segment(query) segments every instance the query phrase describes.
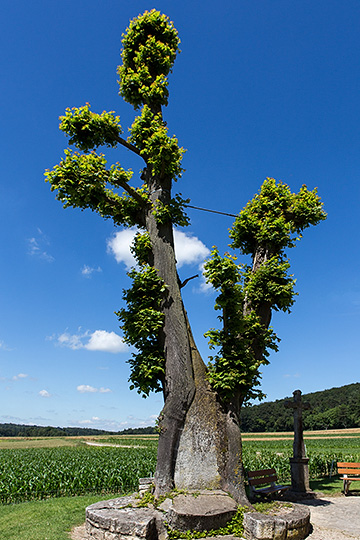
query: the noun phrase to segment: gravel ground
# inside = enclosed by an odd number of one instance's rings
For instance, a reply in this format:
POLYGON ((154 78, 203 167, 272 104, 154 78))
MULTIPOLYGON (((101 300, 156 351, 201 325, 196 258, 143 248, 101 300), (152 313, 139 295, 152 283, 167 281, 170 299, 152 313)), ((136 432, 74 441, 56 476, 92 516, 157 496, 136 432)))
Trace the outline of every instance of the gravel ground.
POLYGON ((339 496, 335 497, 323 497, 318 499, 301 502, 310 508, 311 516, 311 522, 313 526, 313 532, 307 537, 312 540, 360 540, 360 496, 339 496))

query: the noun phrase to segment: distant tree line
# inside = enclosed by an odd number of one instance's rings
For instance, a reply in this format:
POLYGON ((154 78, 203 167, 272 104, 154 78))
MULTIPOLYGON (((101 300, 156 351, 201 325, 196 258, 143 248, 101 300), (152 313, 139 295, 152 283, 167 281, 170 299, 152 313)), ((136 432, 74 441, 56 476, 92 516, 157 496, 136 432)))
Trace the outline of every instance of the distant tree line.
MULTIPOLYGON (((303 395, 303 401, 310 402, 310 409, 303 412, 303 422, 305 430, 315 430, 338 429, 360 427, 360 382, 348 385, 303 395)), ((241 416, 241 428, 243 432, 268 432, 293 431, 293 415, 284 405, 285 401, 292 399, 292 396, 283 399, 250 406, 243 408, 241 416)))
POLYGON ((138 428, 131 428, 117 432, 87 428, 73 427, 64 427, 66 428, 47 426, 25 425, 9 423, 0 424, 0 437, 50 437, 73 436, 83 436, 106 435, 119 435, 142 434, 152 434, 156 433, 156 428, 152 427, 138 428))
MULTIPOLYGON (((310 403, 310 409, 303 412, 304 430, 315 430, 338 429, 360 427, 360 382, 345 386, 303 395, 303 400, 310 403)), ((241 414, 241 428, 243 432, 260 432, 293 431, 293 416, 290 410, 286 409, 284 405, 285 401, 292 399, 292 396, 280 400, 244 407, 241 414)), ((154 427, 129 428, 117 432, 87 428, 73 427, 58 427, 14 424, 10 423, 0 424, 0 437, 48 437, 71 436, 118 435, 133 435, 156 434, 158 430, 154 427)))
POLYGON ((157 434, 158 432, 157 428, 150 426, 149 427, 133 428, 128 428, 119 432, 118 433, 118 434, 125 435, 138 435, 153 434, 157 434))

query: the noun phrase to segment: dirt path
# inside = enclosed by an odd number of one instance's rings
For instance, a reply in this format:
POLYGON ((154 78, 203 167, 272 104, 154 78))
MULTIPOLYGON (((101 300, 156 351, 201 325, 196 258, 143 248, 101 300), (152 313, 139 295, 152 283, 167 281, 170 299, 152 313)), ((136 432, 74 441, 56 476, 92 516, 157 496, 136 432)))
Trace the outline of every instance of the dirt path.
POLYGON ((105 443, 101 443, 88 441, 84 441, 86 445, 92 446, 103 447, 110 447, 129 448, 146 448, 146 446, 144 445, 127 445, 119 444, 105 443))

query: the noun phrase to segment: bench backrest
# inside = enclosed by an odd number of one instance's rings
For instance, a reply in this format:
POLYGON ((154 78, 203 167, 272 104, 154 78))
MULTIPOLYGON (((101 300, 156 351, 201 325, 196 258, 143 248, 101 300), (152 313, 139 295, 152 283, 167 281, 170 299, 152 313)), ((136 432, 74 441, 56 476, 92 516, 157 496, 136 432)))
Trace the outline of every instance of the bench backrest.
POLYGON ((275 469, 273 468, 270 469, 254 471, 248 471, 248 477, 249 485, 255 487, 253 486, 258 486, 275 483, 277 482, 277 477, 275 469))
POLYGON ((360 463, 343 462, 339 462, 337 463, 338 473, 341 474, 360 474, 360 463))

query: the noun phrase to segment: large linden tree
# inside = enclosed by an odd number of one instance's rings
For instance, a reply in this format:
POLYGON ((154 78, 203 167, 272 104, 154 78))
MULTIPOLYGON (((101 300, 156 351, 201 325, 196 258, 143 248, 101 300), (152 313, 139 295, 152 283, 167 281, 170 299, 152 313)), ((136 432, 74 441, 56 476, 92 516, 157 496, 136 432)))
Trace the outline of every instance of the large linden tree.
POLYGON ((112 112, 93 113, 88 105, 66 110, 59 126, 78 150, 65 149, 65 158, 45 175, 58 199, 67 207, 88 208, 122 227, 137 227, 138 231, 132 249, 138 265, 129 272, 133 286, 124 293, 125 306, 117 313, 126 342, 137 350, 129 361, 131 367, 130 386, 146 396, 152 391, 164 393, 164 406, 159 419, 159 440, 155 487, 156 496, 171 491, 174 487, 189 489, 212 488, 225 489, 241 503, 247 502, 244 485, 239 422, 240 409, 245 400, 261 395, 259 384, 261 366, 268 363, 269 350, 277 350, 277 337, 269 326, 272 310, 289 311, 294 301, 294 280, 284 251, 294 245, 304 229, 326 218, 317 192, 303 186, 297 194, 292 193, 286 184, 267 178, 259 191, 236 218, 230 233, 233 248, 250 257, 249 265, 237 264, 236 257, 214 250, 205 267, 206 278, 218 292, 215 309, 220 310, 221 328, 208 330, 209 343, 214 352, 208 363, 204 363, 196 347, 181 296, 182 284, 177 274, 174 244, 173 228, 186 226, 189 222, 184 210, 189 201, 172 192, 173 184, 182 174, 181 162, 183 150, 174 136, 170 137, 163 116, 163 109, 168 103, 168 77, 178 52, 179 42, 177 31, 167 16, 153 10, 133 19, 123 37, 122 64, 118 69, 120 81, 120 95, 139 112, 126 139, 122 137, 121 119, 112 112), (108 167, 104 154, 96 152, 97 147, 122 147, 135 153, 143 164, 140 181, 133 182, 133 171, 123 169, 118 162, 108 167))

